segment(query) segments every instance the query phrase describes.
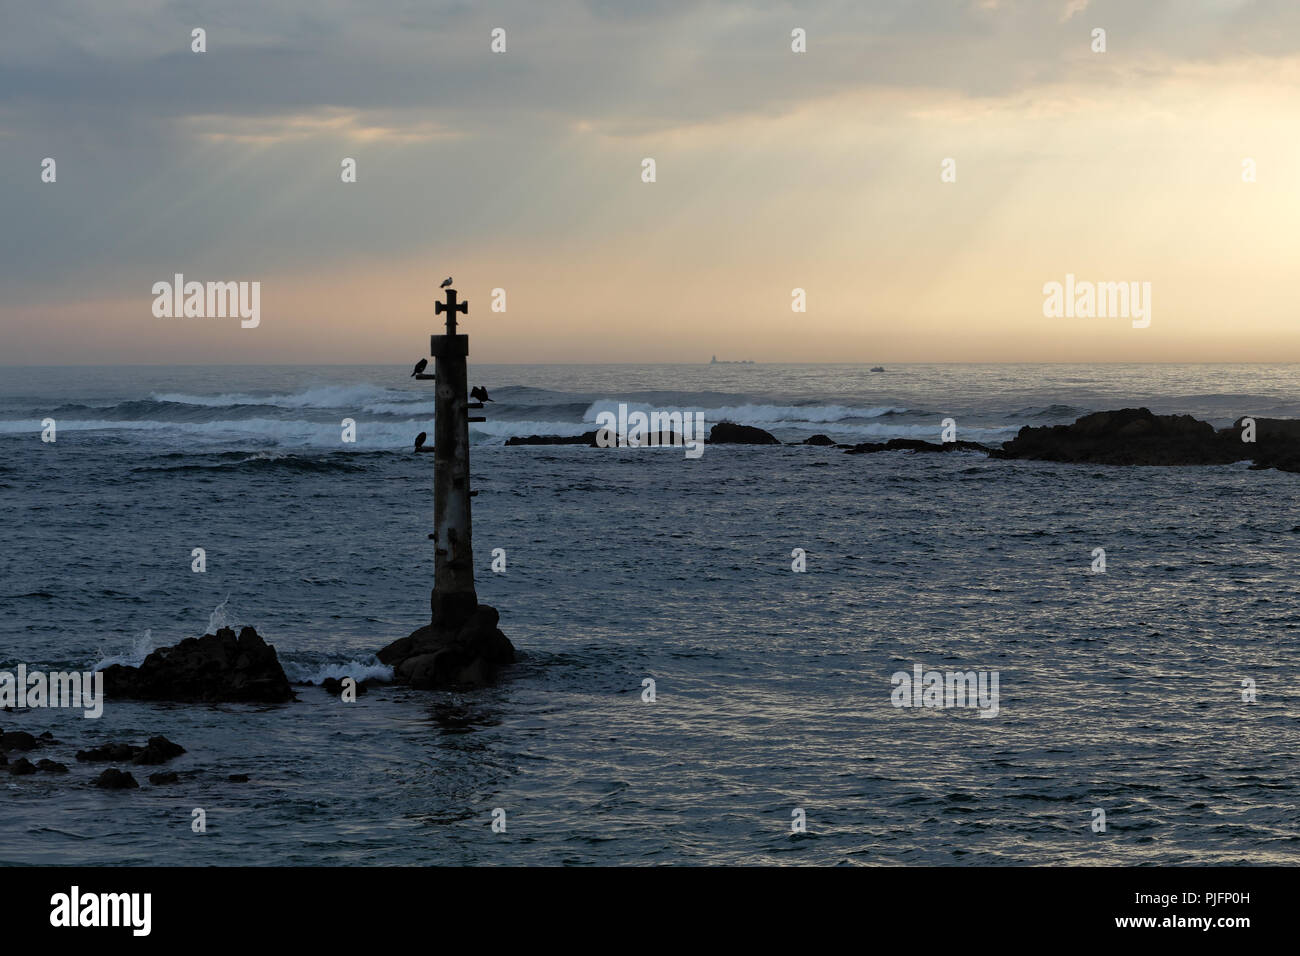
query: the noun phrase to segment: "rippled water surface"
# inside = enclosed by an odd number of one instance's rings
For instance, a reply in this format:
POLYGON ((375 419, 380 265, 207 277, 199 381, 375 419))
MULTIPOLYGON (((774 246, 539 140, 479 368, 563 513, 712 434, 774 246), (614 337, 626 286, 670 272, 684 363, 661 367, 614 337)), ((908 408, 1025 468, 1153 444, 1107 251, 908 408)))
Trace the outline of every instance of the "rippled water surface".
MULTIPOLYGON (((0 714, 0 730, 52 731, 59 741, 31 754, 68 763, 69 775, 0 776, 0 863, 572 863, 1288 863, 1297 859, 1299 475, 1229 467, 1145 469, 992 461, 977 453, 848 455, 834 448, 713 446, 691 461, 680 450, 502 446, 512 434, 580 434, 605 407, 688 408, 765 427, 788 441, 821 432, 843 441, 938 436, 940 418, 955 417, 960 437, 999 442, 1024 425, 1063 422, 1091 410, 1138 404, 1226 423, 1243 414, 1300 417, 1295 366, 904 366, 877 374, 857 366, 474 367, 497 401, 474 436, 474 528, 480 599, 497 607, 522 660, 497 687, 468 695, 379 687, 348 705, 303 682, 296 703, 274 707, 110 703, 99 721, 49 709, 0 714), (161 733, 187 747, 173 784, 118 793, 89 786, 103 765, 76 763, 75 749, 161 733), (925 669, 999 672, 999 714, 892 706, 892 673, 925 669), (192 808, 206 809, 208 833, 190 832, 192 808), (489 571, 492 548, 506 549, 507 573, 489 571), (808 833, 791 834, 793 809, 807 812, 808 833), (791 572, 793 548, 806 549, 807 573, 791 572), (1096 547, 1106 549, 1106 574, 1090 572, 1096 547), (1094 807, 1106 810, 1107 832, 1091 831, 1094 807), (493 809, 505 809, 507 832, 491 832, 493 809), (1254 704, 1241 700, 1245 678, 1258 686, 1254 704), (642 701, 644 678, 656 681, 656 701, 642 701)), ((258 627, 300 682, 346 672, 381 673, 372 652, 423 623, 432 575, 430 458, 407 453, 414 432, 429 429, 427 396, 398 369, 142 369, 0 369, 0 669, 88 667, 201 633, 216 619, 258 627), (342 418, 358 421, 356 444, 339 442, 342 418), (207 549, 207 573, 190 571, 192 548, 207 549), (56 443, 39 441, 44 417, 59 423, 56 443)))

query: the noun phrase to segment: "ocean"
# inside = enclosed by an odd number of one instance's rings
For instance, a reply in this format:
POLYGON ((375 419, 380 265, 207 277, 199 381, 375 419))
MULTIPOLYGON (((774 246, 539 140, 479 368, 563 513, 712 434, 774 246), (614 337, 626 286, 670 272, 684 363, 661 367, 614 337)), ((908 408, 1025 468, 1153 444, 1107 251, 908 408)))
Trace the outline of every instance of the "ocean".
POLYGON ((903 365, 754 365, 470 366, 494 400, 471 432, 478 597, 495 608, 521 659, 494 688, 469 693, 429 692, 382 684, 350 704, 316 686, 327 676, 388 676, 373 652, 425 622, 432 576, 432 456, 411 453, 415 433, 431 430, 432 388, 397 366, 0 368, 0 669, 67 670, 141 661, 148 651, 224 625, 253 625, 277 650, 300 700, 283 706, 158 704, 110 700, 98 720, 51 708, 0 713, 0 728, 56 737, 31 755, 67 763, 69 774, 0 775, 0 864, 1262 864, 1300 861, 1297 806, 1300 475, 1232 466, 1139 468, 990 460, 980 453, 848 455, 833 446, 710 446, 695 460, 678 448, 505 447, 509 436, 590 432, 602 409, 686 410, 767 429, 787 443, 823 433, 841 442, 939 437, 941 420, 954 419, 958 438, 998 444, 1024 426, 1069 422, 1090 411, 1140 405, 1226 424, 1241 416, 1300 417, 1300 365, 903 365), (128 791, 99 791, 90 782, 105 765, 77 763, 75 750, 162 734, 184 746, 176 783, 128 791), (997 673, 998 711, 897 706, 893 674, 921 670, 997 673), (192 571, 193 548, 205 549, 206 571, 192 571), (206 833, 191 830, 194 809, 205 810, 206 833), (54 419, 56 441, 42 442, 42 420, 54 419), (355 443, 342 442, 343 419, 355 421, 355 443))

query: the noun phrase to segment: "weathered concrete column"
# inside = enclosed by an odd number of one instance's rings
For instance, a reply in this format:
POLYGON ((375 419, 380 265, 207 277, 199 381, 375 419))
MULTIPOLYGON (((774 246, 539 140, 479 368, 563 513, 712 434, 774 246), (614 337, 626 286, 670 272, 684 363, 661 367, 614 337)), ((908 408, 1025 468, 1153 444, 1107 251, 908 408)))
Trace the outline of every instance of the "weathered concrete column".
MULTIPOLYGON (((405 637, 399 638, 377 652, 378 660, 392 667, 395 681, 420 689, 480 687, 492 682, 500 669, 514 662, 516 655, 512 643, 498 627, 499 615, 493 607, 478 604, 475 587, 471 538, 469 438, 469 421, 484 421, 483 417, 469 417, 468 410, 483 405, 470 402, 467 386, 468 336, 457 333, 457 313, 468 313, 468 303, 459 302, 456 290, 446 287, 446 301, 436 303, 436 314, 446 313, 446 334, 431 336, 431 353, 435 358, 435 375, 424 375, 425 361, 417 363, 413 377, 419 380, 435 379, 434 471, 435 576, 431 599, 431 621, 405 637)), ((416 451, 426 450, 422 437, 417 439, 416 451)))
POLYGON ((435 359, 434 483, 435 572, 431 603, 432 624, 444 628, 456 628, 477 608, 471 538, 471 525, 467 366, 468 336, 457 332, 457 313, 468 313, 468 302, 458 302, 456 289, 446 288, 446 302, 436 302, 436 314, 446 313, 446 335, 431 335, 431 354, 435 359))

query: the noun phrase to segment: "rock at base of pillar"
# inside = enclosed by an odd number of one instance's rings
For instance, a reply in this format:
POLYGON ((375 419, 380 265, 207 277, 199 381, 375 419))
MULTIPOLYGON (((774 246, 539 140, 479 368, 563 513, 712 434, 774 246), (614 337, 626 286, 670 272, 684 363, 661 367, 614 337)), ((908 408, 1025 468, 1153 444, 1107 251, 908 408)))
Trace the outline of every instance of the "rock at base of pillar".
POLYGON ((448 631, 459 630, 470 618, 480 606, 475 592, 471 590, 443 593, 435 589, 431 593, 431 617, 432 625, 439 630, 448 631))
POLYGON ((485 686, 494 680, 499 670, 515 661, 514 647, 497 626, 500 614, 488 605, 477 604, 458 626, 446 626, 447 617, 425 626, 383 648, 377 655, 380 662, 393 667, 395 682, 408 684, 417 689, 436 689, 485 686))

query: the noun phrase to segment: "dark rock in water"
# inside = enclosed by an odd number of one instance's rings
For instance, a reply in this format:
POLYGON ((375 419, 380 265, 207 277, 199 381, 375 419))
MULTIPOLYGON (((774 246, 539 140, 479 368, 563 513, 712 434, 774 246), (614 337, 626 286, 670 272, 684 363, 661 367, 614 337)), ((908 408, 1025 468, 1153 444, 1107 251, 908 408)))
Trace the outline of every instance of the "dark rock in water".
MULTIPOLYGON (((341 696, 344 690, 343 679, 329 677, 323 680, 320 686, 326 691, 332 695, 337 696, 341 696)), ((358 697, 367 693, 367 688, 366 683, 353 679, 355 686, 355 692, 358 697)))
POLYGON ((1128 408, 1120 410, 1093 413, 1079 418, 1073 424, 1022 428, 1015 438, 1005 443, 1001 450, 993 453, 993 457, 1121 465, 1206 465, 1225 464, 1253 457, 1254 447, 1225 431, 1216 433, 1212 425, 1187 415, 1155 415, 1147 408, 1128 408))
POLYGON ((101 761, 128 761, 142 765, 156 765, 167 761, 186 752, 184 748, 162 736, 150 737, 144 748, 126 743, 109 743, 92 749, 78 751, 75 756, 77 760, 90 762, 101 761))
POLYGON ((69 772, 68 767, 61 763, 47 759, 41 759, 37 764, 37 769, 47 772, 64 773, 69 772))
POLYGON ((1144 407, 1087 414, 1069 425, 1022 428, 1017 436, 991 455, 998 458, 1043 460, 1114 465, 1221 465, 1251 459, 1253 469, 1276 469, 1300 473, 1300 420, 1254 418, 1254 441, 1242 441, 1246 419, 1238 419, 1231 427, 1215 431, 1211 424, 1187 415, 1156 415, 1144 407))
MULTIPOLYGON (((1295 442, 1300 443, 1300 419, 1277 419, 1254 417, 1256 444, 1295 442)), ((1233 435, 1239 442, 1244 427, 1245 417, 1236 420, 1233 425, 1222 431, 1233 435)))
POLYGON ((395 641, 378 652, 379 661, 393 667, 395 680, 418 689, 436 689, 450 687, 480 687, 490 683, 501 668, 516 660, 513 645, 498 628, 499 612, 487 605, 479 604, 460 625, 439 623, 446 617, 420 628, 407 637, 395 641))
POLYGON ((8 763, 8 759, 6 755, 2 752, 0 752, 0 766, 6 766, 8 763))
POLYGON ((227 777, 228 782, 241 783, 248 782, 250 777, 246 774, 232 774, 227 777))
MULTIPOLYGON (((513 436, 504 443, 509 446, 528 445, 580 445, 590 447, 601 447, 598 438, 600 430, 594 430, 575 436, 513 436)), ((684 445, 684 440, 679 433, 664 429, 657 434, 644 434, 638 440, 638 446, 665 446, 680 447, 684 445)), ((618 443, 617 434, 612 434, 605 439, 606 447, 611 447, 618 443)))
POLYGON ((978 443, 963 440, 935 443, 917 439, 895 438, 883 443, 860 443, 847 449, 847 454, 861 454, 901 450, 917 452, 946 452, 962 450, 978 451, 988 453, 991 449, 978 443))
POLYGON ((222 628, 214 635, 185 639, 176 646, 154 650, 138 668, 114 664, 104 670, 105 692, 109 697, 194 702, 285 702, 295 698, 273 647, 265 642, 252 627, 244 627, 237 638, 231 628, 222 628))
POLYGON ((597 447, 597 431, 591 431, 577 436, 544 436, 538 435, 526 436, 514 436, 507 439, 505 445, 509 446, 528 445, 583 445, 591 447, 597 447))
POLYGON ((838 444, 828 436, 823 434, 817 434, 806 439, 802 444, 806 445, 825 446, 833 446, 838 444))
POLYGON ((77 760, 89 762, 104 761, 130 761, 140 752, 141 748, 125 743, 108 743, 95 748, 77 751, 75 755, 77 760))
POLYGON ((782 444, 777 438, 764 430, 756 427, 727 422, 720 422, 711 428, 708 441, 712 444, 782 444))
POLYGON ((150 737, 147 743, 132 759, 134 764, 143 765, 154 765, 163 763, 187 752, 184 748, 162 736, 150 737))
POLYGON ((156 786, 176 783, 180 780, 178 773, 174 771, 168 771, 164 772, 159 772, 151 774, 148 779, 151 784, 156 786))
POLYGON ((1255 441, 1251 443, 1241 441, 1244 419, 1238 419, 1231 427, 1219 432, 1226 440, 1240 444, 1254 460, 1251 468, 1255 470, 1274 468, 1289 472, 1300 472, 1300 420, 1255 418, 1255 441))
POLYGON ((0 735, 0 750, 6 750, 29 751, 40 745, 41 741, 29 733, 21 731, 11 731, 0 735))
POLYGON ((26 758, 19 758, 13 763, 9 765, 9 773, 13 775, 25 775, 37 773, 37 768, 26 758))
POLYGON ((96 787, 108 789, 131 789, 140 786, 131 774, 115 768, 108 768, 93 782, 96 787))

